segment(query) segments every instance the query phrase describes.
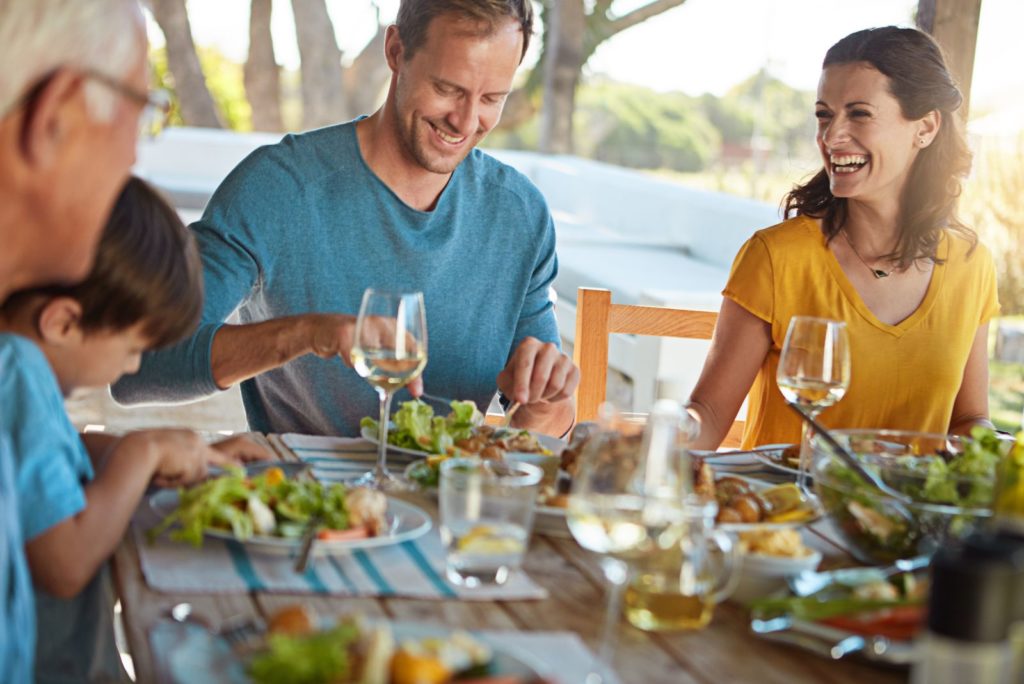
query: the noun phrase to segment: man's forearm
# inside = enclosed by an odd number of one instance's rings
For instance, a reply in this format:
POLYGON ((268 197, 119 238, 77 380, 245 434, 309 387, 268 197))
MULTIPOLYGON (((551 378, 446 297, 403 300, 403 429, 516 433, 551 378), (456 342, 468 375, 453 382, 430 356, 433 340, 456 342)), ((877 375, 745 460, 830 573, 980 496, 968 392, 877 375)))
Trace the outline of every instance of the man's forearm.
POLYGON ((512 425, 518 428, 528 429, 556 437, 567 436, 568 431, 572 428, 575 418, 575 404, 573 399, 569 398, 558 402, 550 403, 539 403, 520 407, 513 417, 512 425))
POLYGON ((211 369, 214 380, 220 388, 225 389, 267 371, 280 367, 293 359, 313 351, 313 339, 308 318, 304 316, 292 316, 251 324, 221 326, 214 337, 211 349, 211 369))

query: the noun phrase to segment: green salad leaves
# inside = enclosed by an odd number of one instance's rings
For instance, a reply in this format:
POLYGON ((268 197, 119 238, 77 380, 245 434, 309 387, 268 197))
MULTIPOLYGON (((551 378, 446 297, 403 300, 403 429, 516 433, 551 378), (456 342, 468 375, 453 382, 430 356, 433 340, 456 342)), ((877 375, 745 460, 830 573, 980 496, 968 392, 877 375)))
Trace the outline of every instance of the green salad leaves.
MULTIPOLYGON (((483 416, 472 401, 451 401, 451 413, 445 417, 435 416, 432 407, 420 400, 404 401, 398 411, 393 414, 392 419, 394 426, 388 433, 388 442, 394 446, 431 453, 444 454, 458 441, 470 437, 473 428, 482 422, 483 416)), ((376 432, 378 428, 378 421, 365 416, 361 422, 361 426, 376 432)))
POLYGON ((330 631, 300 636, 272 635, 269 639, 267 652, 254 659, 250 668, 250 675, 256 684, 276 684, 284 681, 293 684, 321 684, 325 682, 339 682, 350 681, 353 665, 349 651, 352 646, 359 641, 360 633, 358 626, 352 623, 342 623, 330 631))

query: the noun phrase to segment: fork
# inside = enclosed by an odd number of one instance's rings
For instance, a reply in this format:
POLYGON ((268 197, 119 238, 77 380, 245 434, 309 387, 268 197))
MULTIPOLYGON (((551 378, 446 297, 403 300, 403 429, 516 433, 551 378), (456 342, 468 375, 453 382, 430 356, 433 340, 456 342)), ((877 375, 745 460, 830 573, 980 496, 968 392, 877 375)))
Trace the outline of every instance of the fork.
POLYGON ((503 428, 509 428, 511 424, 514 415, 521 405, 519 401, 514 401, 506 412, 502 425, 503 428))
POLYGON ((267 627, 261 618, 252 616, 237 616, 226 619, 215 630, 211 625, 208 619, 198 614, 190 603, 183 602, 174 605, 166 612, 172 620, 182 624, 191 624, 199 626, 212 635, 222 637, 235 652, 244 652, 252 648, 254 638, 263 636, 267 627))

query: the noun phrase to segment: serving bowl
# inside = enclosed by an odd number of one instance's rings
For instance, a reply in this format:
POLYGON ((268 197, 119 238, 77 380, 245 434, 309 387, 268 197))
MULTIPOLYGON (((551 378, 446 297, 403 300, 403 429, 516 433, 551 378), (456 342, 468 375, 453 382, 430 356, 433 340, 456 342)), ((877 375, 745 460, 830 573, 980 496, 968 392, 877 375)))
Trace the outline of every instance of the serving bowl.
POLYGON ((810 550, 804 555, 788 557, 768 555, 761 553, 740 553, 739 581, 731 596, 732 600, 745 604, 774 593, 786 587, 787 578, 804 571, 817 569, 822 559, 822 553, 810 550))
POLYGON ((991 516, 996 457, 976 448, 968 448, 968 441, 959 437, 940 434, 907 431, 857 429, 832 431, 833 436, 866 466, 876 471, 888 485, 909 496, 913 501, 901 505, 864 480, 838 458, 824 441, 816 437, 812 440, 814 488, 824 508, 852 553, 862 562, 883 563, 930 554, 948 539, 966 535, 981 521, 991 516))

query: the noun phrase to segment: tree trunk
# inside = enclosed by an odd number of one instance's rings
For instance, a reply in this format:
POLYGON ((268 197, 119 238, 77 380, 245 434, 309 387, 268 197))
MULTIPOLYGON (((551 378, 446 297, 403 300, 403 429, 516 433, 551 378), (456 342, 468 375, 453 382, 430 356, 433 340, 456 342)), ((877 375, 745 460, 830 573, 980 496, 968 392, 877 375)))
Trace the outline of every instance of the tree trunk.
POLYGON ((960 113, 965 123, 968 115, 969 102, 980 14, 981 0, 919 0, 917 19, 918 27, 931 34, 943 49, 952 75, 960 87, 964 100, 960 113))
POLYGON ((586 17, 583 0, 558 0, 550 5, 547 13, 549 20, 545 35, 545 59, 543 64, 544 90, 540 138, 540 150, 547 153, 568 154, 572 153, 572 121, 575 104, 575 94, 584 60, 584 42, 586 31, 586 17))
POLYGON ((271 32, 271 18, 272 0, 251 0, 249 35, 250 39, 248 55, 244 68, 244 81, 247 98, 251 106, 253 129, 257 131, 283 131, 280 97, 280 73, 274 54, 271 32))
POLYGON ((388 82, 391 73, 384 55, 384 43, 386 26, 378 24, 377 33, 343 74, 349 111, 351 115, 371 114, 379 105, 384 88, 388 82))
POLYGON ((192 37, 185 0, 152 0, 151 4, 153 15, 165 37, 169 71, 173 77, 182 118, 186 125, 216 128, 223 127, 206 83, 192 37))
POLYGON ((292 0, 301 64, 301 87, 303 107, 303 127, 308 129, 332 124, 350 118, 345 99, 341 63, 341 52, 337 45, 333 26, 324 0, 292 0))

